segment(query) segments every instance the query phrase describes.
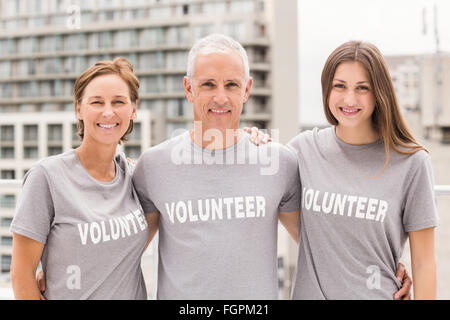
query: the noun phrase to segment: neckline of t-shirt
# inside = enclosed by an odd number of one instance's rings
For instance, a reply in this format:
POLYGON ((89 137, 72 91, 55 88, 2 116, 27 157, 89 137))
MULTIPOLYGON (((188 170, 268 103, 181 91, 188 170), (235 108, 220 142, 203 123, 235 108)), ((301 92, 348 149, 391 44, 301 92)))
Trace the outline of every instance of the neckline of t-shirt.
POLYGON ((383 143, 381 139, 379 139, 376 141, 368 144, 358 145, 348 144, 350 143, 345 142, 338 137, 336 133, 336 128, 335 126, 331 126, 330 129, 332 135, 335 141, 340 145, 346 148, 356 150, 361 149, 365 149, 375 147, 383 143))
POLYGON ((72 150, 75 160, 89 178, 90 179, 96 183, 100 184, 101 185, 110 185, 114 184, 118 181, 119 177, 119 165, 116 160, 116 156, 115 155, 113 159, 115 166, 115 176, 111 181, 103 182, 105 181, 100 181, 94 178, 82 164, 77 154, 75 149, 72 149, 72 150))
POLYGON ((239 147, 245 143, 245 141, 249 139, 248 137, 249 135, 244 132, 243 133, 241 139, 235 144, 223 149, 216 149, 212 150, 210 149, 204 148, 198 145, 192 140, 190 135, 190 131, 188 129, 183 135, 185 139, 189 142, 194 149, 195 150, 210 154, 223 154, 231 151, 232 150, 234 151, 239 147))

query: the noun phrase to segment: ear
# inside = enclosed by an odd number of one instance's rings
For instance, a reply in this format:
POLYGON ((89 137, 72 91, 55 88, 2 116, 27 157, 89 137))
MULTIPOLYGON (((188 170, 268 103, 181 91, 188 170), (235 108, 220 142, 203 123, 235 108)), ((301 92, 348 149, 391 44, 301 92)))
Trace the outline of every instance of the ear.
POLYGON ((252 87, 253 81, 252 77, 249 77, 248 81, 247 82, 247 86, 246 84, 245 90, 244 103, 247 102, 248 99, 250 94, 250 91, 252 87))
POLYGON ((184 78, 184 84, 185 92, 187 100, 191 103, 193 103, 194 99, 193 90, 192 85, 190 80, 186 75, 184 78))
POLYGON ((137 107, 139 102, 139 100, 135 100, 137 101, 134 103, 132 103, 132 107, 133 107, 132 113, 130 119, 131 120, 135 120, 137 111, 137 107))
POLYGON ((78 120, 83 120, 81 114, 81 107, 79 103, 77 102, 79 101, 75 102, 75 107, 76 115, 78 120))

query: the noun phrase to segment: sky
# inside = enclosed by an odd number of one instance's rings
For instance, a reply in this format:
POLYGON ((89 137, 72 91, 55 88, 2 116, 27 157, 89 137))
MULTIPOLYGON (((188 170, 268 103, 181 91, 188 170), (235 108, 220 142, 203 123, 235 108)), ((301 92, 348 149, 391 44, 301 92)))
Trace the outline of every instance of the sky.
POLYGON ((440 50, 450 52, 450 0, 444 0, 303 0, 299 0, 299 43, 300 63, 299 67, 300 81, 300 106, 299 119, 301 125, 318 125, 327 123, 323 114, 320 79, 323 66, 329 54, 342 43, 351 40, 361 40, 373 43, 379 48, 384 55, 394 55, 434 53, 436 49, 434 30, 434 5, 437 5, 437 19, 440 42, 440 50), (426 34, 423 33, 424 20, 426 24, 426 34))

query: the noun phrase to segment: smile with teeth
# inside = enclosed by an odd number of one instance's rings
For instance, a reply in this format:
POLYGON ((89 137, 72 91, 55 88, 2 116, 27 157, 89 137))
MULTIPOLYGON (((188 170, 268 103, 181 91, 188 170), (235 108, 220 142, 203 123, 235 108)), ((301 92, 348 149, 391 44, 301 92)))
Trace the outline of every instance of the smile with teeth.
POLYGON ((209 109, 208 111, 218 114, 223 114, 231 112, 230 110, 223 110, 213 109, 209 109))
POLYGON ((99 123, 96 125, 98 126, 105 129, 110 129, 115 127, 119 125, 118 123, 111 124, 107 124, 99 123))
POLYGON ((342 112, 343 113, 346 115, 353 115, 360 111, 362 109, 354 108, 349 108, 343 107, 339 107, 339 108, 342 112))

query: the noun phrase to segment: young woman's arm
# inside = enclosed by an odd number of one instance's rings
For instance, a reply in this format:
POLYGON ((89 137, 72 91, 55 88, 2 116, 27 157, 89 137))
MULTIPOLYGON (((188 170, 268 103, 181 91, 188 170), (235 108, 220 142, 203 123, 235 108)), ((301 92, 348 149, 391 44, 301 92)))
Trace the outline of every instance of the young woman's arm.
POLYGON ((14 293, 16 299, 24 299, 29 300, 33 299, 40 300, 40 292, 36 280, 36 271, 43 252, 44 244, 13 232, 13 246, 12 250, 11 277, 12 285, 14 293))
POLYGON ((414 285, 413 284, 414 300, 425 299, 436 299, 436 267, 434 243, 434 238, 435 228, 428 228, 420 230, 409 232, 410 250, 411 254, 412 274, 414 285))

